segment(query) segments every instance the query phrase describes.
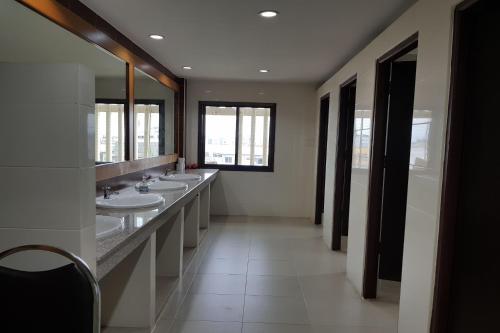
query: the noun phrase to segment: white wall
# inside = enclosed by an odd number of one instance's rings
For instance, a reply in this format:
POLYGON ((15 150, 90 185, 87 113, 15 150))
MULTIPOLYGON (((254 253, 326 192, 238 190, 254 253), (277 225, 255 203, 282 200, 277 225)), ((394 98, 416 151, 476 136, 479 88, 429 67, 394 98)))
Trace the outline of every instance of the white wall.
POLYGON ((274 173, 225 171, 220 174, 212 189, 212 214, 228 215, 306 217, 311 218, 313 213, 314 173, 315 130, 315 88, 314 84, 298 83, 277 83, 214 81, 188 81, 186 132, 187 163, 197 163, 198 115, 198 101, 210 100, 244 102, 262 102, 277 103, 275 161, 274 173))
MULTIPOLYGON (((429 153, 424 167, 410 171, 409 181, 400 310, 399 332, 428 332, 432 307, 440 196, 445 128, 448 100, 451 54, 452 19, 454 7, 460 0, 420 0, 317 90, 317 98, 328 92, 332 93, 330 112, 330 122, 328 143, 327 184, 334 184, 337 122, 339 101, 339 85, 357 72, 358 77, 356 103, 357 117, 361 110, 373 111, 375 71, 376 59, 413 34, 419 31, 419 44, 417 65, 415 102, 414 107, 415 113, 428 112, 432 118, 431 131, 426 143, 429 153)), ((347 262, 347 276, 360 292, 362 287, 365 247, 368 180, 368 170, 353 170, 351 186, 351 198, 347 262)), ((324 229, 326 243, 330 244, 332 221, 333 186, 327 186, 324 229)))

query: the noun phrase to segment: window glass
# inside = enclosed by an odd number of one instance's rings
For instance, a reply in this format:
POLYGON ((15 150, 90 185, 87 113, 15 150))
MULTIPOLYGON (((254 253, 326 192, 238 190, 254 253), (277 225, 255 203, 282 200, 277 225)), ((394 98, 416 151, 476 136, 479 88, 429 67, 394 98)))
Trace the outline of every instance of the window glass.
POLYGON ((271 110, 268 108, 252 108, 242 107, 240 109, 239 118, 240 136, 238 154, 238 159, 239 165, 268 166, 269 136, 269 126, 271 110))
POLYGON ((428 166, 429 156, 429 148, 432 120, 427 113, 426 115, 424 111, 418 111, 414 113, 412 128, 411 140, 410 163, 410 169, 414 169, 425 168, 428 166))
POLYGON ((218 164, 235 165, 236 143, 235 137, 236 133, 236 107, 207 107, 205 115, 205 164, 218 164))
POLYGON ((354 123, 353 144, 352 167, 354 169, 368 169, 369 165, 371 137, 371 111, 363 110, 355 110, 355 117, 354 123))
POLYGON ((274 142, 275 114, 276 104, 252 103, 208 102, 200 102, 200 112, 203 122, 199 129, 199 134, 205 144, 199 146, 200 166, 217 166, 221 169, 226 170, 261 171, 273 171, 274 142))
POLYGON ((124 124, 124 104, 100 102, 99 100, 96 101, 95 134, 95 160, 98 162, 119 162, 124 160, 125 151, 124 138, 125 133, 124 124))
POLYGON ((156 157, 160 155, 160 105, 158 104, 149 103, 147 104, 135 104, 134 115, 135 113, 135 121, 134 119, 135 127, 135 159, 141 159, 151 157, 156 157))

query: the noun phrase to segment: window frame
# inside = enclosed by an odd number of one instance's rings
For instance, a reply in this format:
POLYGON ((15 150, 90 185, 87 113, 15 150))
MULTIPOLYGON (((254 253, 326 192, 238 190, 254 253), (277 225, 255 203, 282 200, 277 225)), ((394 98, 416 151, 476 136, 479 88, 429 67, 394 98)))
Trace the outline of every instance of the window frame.
POLYGON ((198 127, 198 166, 201 168, 210 168, 228 171, 266 172, 274 172, 275 139, 276 119, 276 115, 277 103, 239 102, 205 101, 200 101, 199 104, 198 127), (220 107, 222 106, 227 107, 232 107, 236 108, 236 121, 235 144, 235 164, 231 165, 213 164, 205 164, 205 143, 206 107, 220 107), (270 108, 269 132, 268 165, 264 166, 238 165, 238 158, 240 122, 240 108, 270 108))

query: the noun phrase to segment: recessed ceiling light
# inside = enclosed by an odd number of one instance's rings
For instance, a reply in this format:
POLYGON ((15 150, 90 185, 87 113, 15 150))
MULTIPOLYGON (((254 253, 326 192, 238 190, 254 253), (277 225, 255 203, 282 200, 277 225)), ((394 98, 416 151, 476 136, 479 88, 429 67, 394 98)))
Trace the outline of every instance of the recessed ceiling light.
POLYGON ((183 66, 182 68, 186 70, 190 70, 193 68, 190 66, 183 66))
POLYGON ((278 14, 278 12, 274 10, 266 10, 259 12, 259 14, 261 17, 268 18, 272 18, 277 16, 278 14))
POLYGON ((267 69, 260 69, 259 72, 262 73, 268 73, 271 71, 267 69))
POLYGON ((153 34, 149 35, 150 38, 156 40, 160 40, 164 39, 164 36, 156 34, 153 34))

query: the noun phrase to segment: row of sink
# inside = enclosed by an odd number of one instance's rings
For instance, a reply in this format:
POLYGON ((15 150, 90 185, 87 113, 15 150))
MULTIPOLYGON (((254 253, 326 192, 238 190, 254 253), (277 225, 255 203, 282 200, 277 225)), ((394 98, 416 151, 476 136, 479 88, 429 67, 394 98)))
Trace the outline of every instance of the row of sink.
MULTIPOLYGON (((182 174, 173 174, 161 176, 156 180, 149 180, 135 185, 137 191, 147 186, 147 193, 138 193, 140 192, 129 193, 125 195, 113 194, 106 198, 103 196, 96 198, 96 207, 103 209, 134 209, 154 207, 163 204, 165 200, 160 193, 172 191, 187 190, 188 185, 182 181, 197 181, 201 179, 201 176, 197 174, 184 173, 182 174), (157 193, 148 193, 150 192, 159 192, 157 193)), ((98 239, 112 235, 123 230, 124 226, 124 222, 123 218, 101 215, 96 215, 96 235, 98 239)))

